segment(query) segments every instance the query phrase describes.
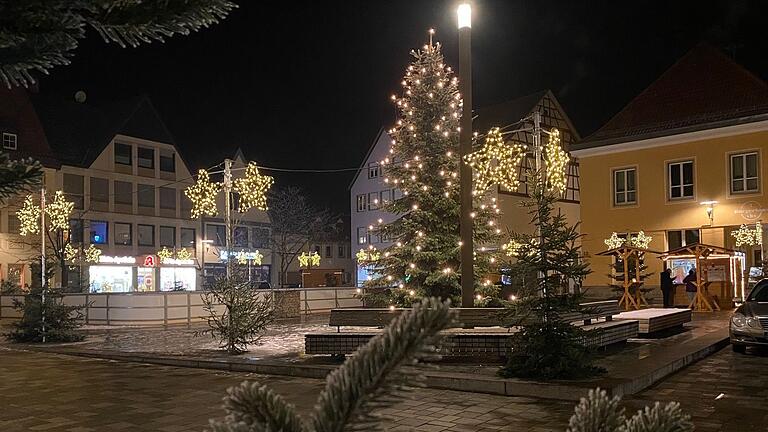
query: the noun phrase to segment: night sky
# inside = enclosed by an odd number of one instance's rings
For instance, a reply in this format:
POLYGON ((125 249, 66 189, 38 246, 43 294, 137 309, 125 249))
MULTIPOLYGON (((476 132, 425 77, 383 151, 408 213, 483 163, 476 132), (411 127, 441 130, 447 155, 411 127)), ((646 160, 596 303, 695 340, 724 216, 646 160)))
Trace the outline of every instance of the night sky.
MULTIPOLYGON (((264 166, 295 169, 334 169, 358 167, 381 125, 389 127, 396 117, 388 96, 398 90, 401 77, 409 61, 409 50, 425 44, 428 28, 435 27, 449 65, 457 66, 456 1, 364 1, 260 2, 243 0, 231 16, 220 24, 187 37, 173 37, 165 43, 126 49, 104 43, 93 31, 80 46, 71 66, 54 68, 50 77, 41 78, 41 92, 69 97, 77 90, 86 90, 90 102, 148 93, 187 157, 198 166, 213 165, 240 146, 247 157, 264 166)), ((768 2, 727 1, 545 1, 473 0, 473 81, 475 107, 496 103, 548 88, 558 97, 583 137, 594 131, 690 48, 704 40, 722 49, 763 78, 768 78, 768 42, 764 30, 768 2)), ((318 204, 349 212, 348 187, 354 172, 349 171, 333 174, 275 173, 278 184, 303 186, 318 204)))

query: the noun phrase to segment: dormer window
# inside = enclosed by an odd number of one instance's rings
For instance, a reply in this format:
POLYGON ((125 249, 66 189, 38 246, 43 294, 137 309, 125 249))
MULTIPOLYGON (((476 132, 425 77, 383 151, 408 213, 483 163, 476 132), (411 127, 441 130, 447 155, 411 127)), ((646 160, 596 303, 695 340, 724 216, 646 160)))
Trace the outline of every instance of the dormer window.
POLYGON ((3 132, 2 135, 2 141, 3 149, 8 150, 17 150, 18 146, 17 140, 18 140, 17 134, 13 133, 7 133, 3 132))

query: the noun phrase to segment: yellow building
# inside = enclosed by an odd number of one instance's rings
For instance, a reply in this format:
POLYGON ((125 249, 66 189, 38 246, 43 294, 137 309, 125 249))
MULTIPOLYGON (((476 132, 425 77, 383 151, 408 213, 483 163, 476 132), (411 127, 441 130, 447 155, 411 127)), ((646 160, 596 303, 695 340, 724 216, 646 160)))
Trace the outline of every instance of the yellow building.
MULTIPOLYGON (((621 234, 643 231, 653 238, 648 249, 665 251, 698 242, 744 251, 747 267, 757 265, 762 259, 761 246, 737 245, 732 233, 745 223, 754 230, 757 224, 768 221, 768 200, 765 195, 767 169, 763 161, 768 155, 768 85, 712 47, 702 45, 691 50, 596 132, 573 147, 573 154, 580 162, 582 232, 584 249, 590 259, 593 272, 584 284, 589 287, 606 287, 609 281, 611 258, 594 255, 607 248, 603 241, 614 232, 621 234)), ((666 264, 654 256, 646 259, 650 271, 657 274, 646 281, 646 286, 658 286, 658 274, 666 264)))

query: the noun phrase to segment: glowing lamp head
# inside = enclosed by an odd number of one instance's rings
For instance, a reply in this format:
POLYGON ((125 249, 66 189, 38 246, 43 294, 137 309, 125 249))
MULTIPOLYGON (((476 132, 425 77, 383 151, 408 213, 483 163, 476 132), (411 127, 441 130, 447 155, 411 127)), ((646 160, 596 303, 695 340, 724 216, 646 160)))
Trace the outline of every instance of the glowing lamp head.
POLYGON ((464 3, 459 5, 457 10, 458 22, 458 29, 465 28, 471 28, 471 7, 468 3, 464 3))

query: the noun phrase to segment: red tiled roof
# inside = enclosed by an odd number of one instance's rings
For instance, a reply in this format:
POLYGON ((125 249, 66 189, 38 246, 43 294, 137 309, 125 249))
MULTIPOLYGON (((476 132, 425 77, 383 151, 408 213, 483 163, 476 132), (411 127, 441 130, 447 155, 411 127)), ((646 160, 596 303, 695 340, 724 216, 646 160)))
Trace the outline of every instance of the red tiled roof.
POLYGON ((669 135, 682 132, 682 129, 704 129, 707 124, 748 117, 754 115, 768 113, 768 85, 714 47, 702 44, 689 51, 602 127, 575 147, 585 148, 636 139, 669 135))

